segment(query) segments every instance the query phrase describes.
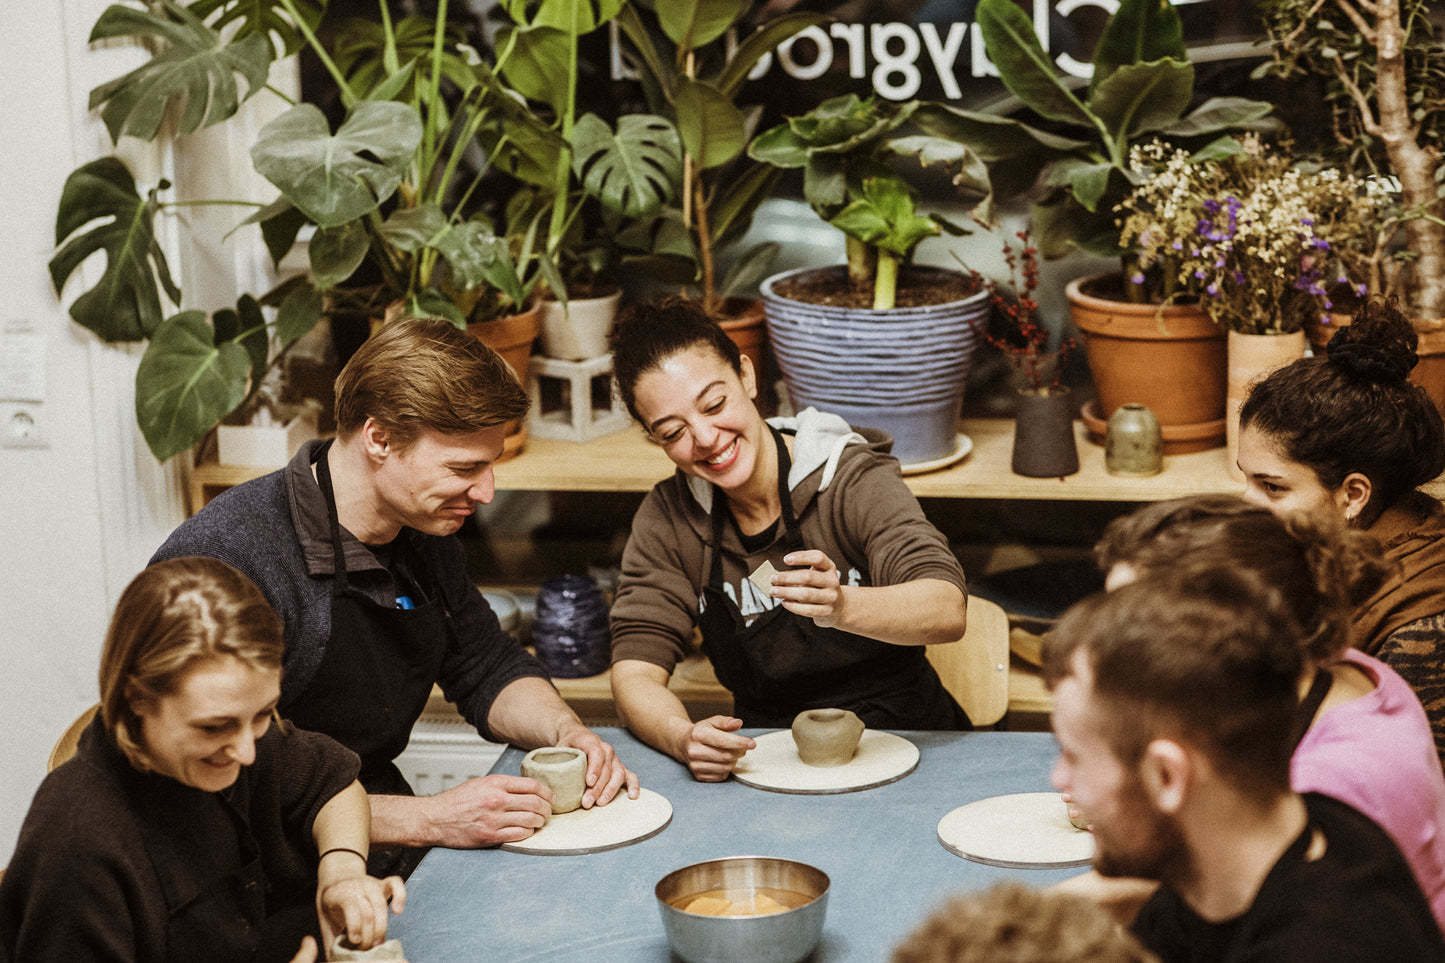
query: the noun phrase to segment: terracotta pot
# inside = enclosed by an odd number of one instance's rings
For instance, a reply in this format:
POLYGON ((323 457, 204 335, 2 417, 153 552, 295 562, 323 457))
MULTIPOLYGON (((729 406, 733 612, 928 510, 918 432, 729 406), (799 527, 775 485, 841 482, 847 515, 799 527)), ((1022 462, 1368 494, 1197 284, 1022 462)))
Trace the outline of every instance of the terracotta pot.
POLYGON ((1073 425, 1072 395, 1068 388, 1061 387, 1043 391, 1032 390, 1020 392, 1016 416, 1011 468, 1014 473, 1028 477, 1062 477, 1076 473, 1080 469, 1073 425))
POLYGON ((865 728, 864 723, 851 711, 834 708, 807 709, 795 717, 791 729, 800 759, 807 765, 818 767, 837 767, 845 764, 853 758, 865 728))
POLYGON ((570 297, 565 305, 557 301, 548 300, 541 303, 541 353, 548 357, 570 361, 585 361, 608 354, 607 337, 617 312, 621 296, 620 288, 610 293, 599 297, 570 297))
MULTIPOLYGON (((1151 408, 1163 428, 1168 454, 1171 426, 1207 426, 1224 418, 1227 366, 1225 333, 1199 306, 1181 305, 1162 307, 1110 299, 1108 293, 1121 287, 1119 274, 1106 274, 1072 280, 1065 288, 1073 322, 1081 332, 1098 399, 1097 415, 1106 421, 1124 403, 1139 403, 1151 408)), ((1213 447, 1224 440, 1223 424, 1217 433, 1209 432, 1213 447)), ((1196 441, 1197 432, 1185 430, 1196 441)))
MULTIPOLYGON (((512 369, 520 384, 525 387, 529 360, 533 344, 540 330, 540 306, 535 304, 525 311, 506 317, 484 322, 472 323, 467 326, 468 333, 498 353, 512 369)), ((527 435, 524 419, 507 422, 504 449, 500 461, 517 455, 524 447, 527 435)))
POLYGON ((1239 425, 1239 412, 1251 386, 1271 372, 1304 356, 1306 337, 1303 330, 1287 334, 1243 334, 1230 330, 1228 334, 1228 387, 1226 417, 1226 464, 1231 477, 1243 482, 1244 476, 1238 469, 1237 460, 1239 425))
POLYGON ((749 358, 758 381, 757 406, 766 418, 776 413, 777 404, 768 373, 766 358, 767 340, 764 305, 760 299, 729 298, 723 304, 724 317, 719 318, 719 324, 743 355, 749 358))
MULTIPOLYGON (((768 336, 795 410, 811 407, 837 414, 853 426, 878 428, 893 437, 892 454, 905 466, 936 461, 954 453, 958 448, 957 425, 964 389, 978 337, 970 318, 982 323, 991 305, 987 289, 951 303, 879 311, 804 302, 774 294, 775 285, 802 274, 827 273, 842 277, 846 267, 800 269, 771 276, 762 285, 768 336)), ((914 275, 947 274, 943 269, 914 267, 914 275)))
POLYGON ((554 815, 573 811, 580 808, 585 786, 587 755, 579 749, 562 747, 545 747, 532 750, 523 758, 520 768, 522 776, 536 780, 552 789, 554 796, 552 811, 554 815))

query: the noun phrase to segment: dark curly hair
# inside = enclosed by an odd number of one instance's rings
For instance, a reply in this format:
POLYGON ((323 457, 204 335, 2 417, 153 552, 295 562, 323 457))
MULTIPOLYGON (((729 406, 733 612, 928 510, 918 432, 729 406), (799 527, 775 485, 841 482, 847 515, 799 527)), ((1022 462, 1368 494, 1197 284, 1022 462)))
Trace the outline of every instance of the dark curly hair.
POLYGON ((614 379, 619 396, 635 419, 642 422, 635 406, 635 388, 640 377, 679 352, 699 345, 712 350, 741 376, 742 367, 740 350, 718 323, 695 300, 675 297, 659 301, 634 303, 620 313, 609 335, 609 346, 613 356, 614 379))
POLYGON ((1312 470, 1326 489, 1337 489, 1352 471, 1369 478, 1373 492, 1361 518, 1366 525, 1402 496, 1445 471, 1445 423, 1424 389, 1407 379, 1417 362, 1418 336, 1392 300, 1374 297, 1358 312, 1352 324, 1338 329, 1323 354, 1294 362, 1268 375, 1252 388, 1240 411, 1240 430, 1253 427, 1271 438, 1287 458, 1312 470))

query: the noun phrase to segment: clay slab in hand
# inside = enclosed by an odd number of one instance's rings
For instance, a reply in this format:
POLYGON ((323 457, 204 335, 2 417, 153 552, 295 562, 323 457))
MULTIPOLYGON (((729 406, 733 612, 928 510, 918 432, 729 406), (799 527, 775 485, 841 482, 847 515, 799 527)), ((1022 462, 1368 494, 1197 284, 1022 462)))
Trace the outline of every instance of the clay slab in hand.
POLYGON ((769 594, 772 584, 772 577, 778 571, 769 560, 765 560, 748 578, 765 596, 769 594))

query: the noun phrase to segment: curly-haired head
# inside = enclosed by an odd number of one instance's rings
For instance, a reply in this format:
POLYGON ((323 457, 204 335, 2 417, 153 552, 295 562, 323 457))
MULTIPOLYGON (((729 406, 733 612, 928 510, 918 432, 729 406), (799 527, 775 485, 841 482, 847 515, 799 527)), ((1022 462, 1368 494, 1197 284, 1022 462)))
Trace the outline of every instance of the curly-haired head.
POLYGON ((1359 312, 1352 323, 1336 331, 1324 353, 1280 368, 1253 386, 1240 412, 1240 430, 1253 429, 1266 435, 1285 457, 1312 470, 1326 489, 1337 490, 1350 473, 1360 472, 1371 482, 1372 494, 1360 520, 1366 525, 1406 493, 1445 471, 1445 423, 1424 389, 1407 380, 1417 361, 1418 334, 1390 300, 1374 297, 1359 312))
POLYGON ((707 314, 696 300, 681 298, 670 298, 660 301, 634 303, 620 313, 609 336, 609 345, 613 355, 613 372, 619 396, 635 419, 642 420, 635 406, 635 388, 640 378, 677 353, 699 346, 713 352, 741 376, 742 360, 739 349, 714 318, 707 314))

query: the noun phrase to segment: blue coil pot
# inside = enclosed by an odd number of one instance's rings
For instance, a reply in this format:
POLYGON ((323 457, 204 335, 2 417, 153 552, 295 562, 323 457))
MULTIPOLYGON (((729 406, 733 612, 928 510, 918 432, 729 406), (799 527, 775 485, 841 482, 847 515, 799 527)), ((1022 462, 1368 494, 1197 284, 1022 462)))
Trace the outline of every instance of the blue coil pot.
MULTIPOLYGON (((955 302, 931 306, 895 308, 885 311, 813 304, 780 297, 774 287, 788 279, 818 273, 846 276, 846 267, 791 270, 768 278, 761 286, 769 337, 795 410, 812 407, 839 415, 854 427, 872 427, 888 432, 894 438, 893 453, 904 466, 942 459, 955 451, 958 415, 977 337, 972 321, 984 325, 991 304, 987 290, 955 302)), ((957 274, 943 268, 910 267, 911 276, 957 274)))

